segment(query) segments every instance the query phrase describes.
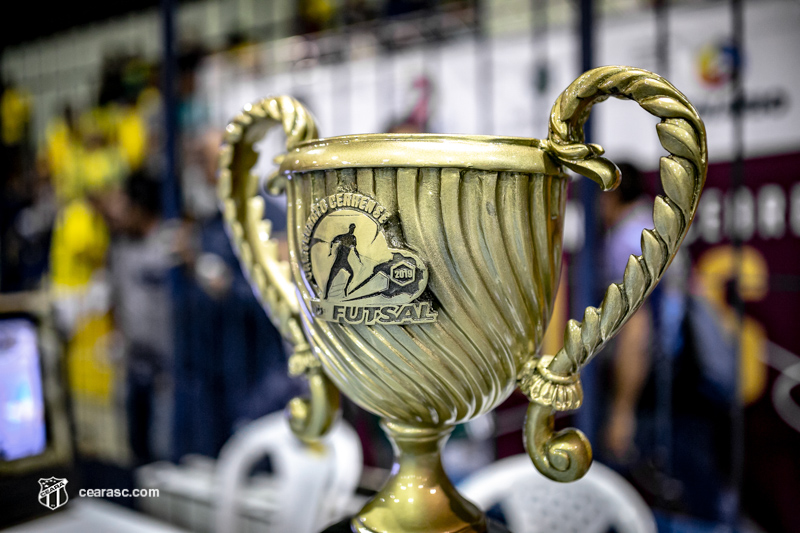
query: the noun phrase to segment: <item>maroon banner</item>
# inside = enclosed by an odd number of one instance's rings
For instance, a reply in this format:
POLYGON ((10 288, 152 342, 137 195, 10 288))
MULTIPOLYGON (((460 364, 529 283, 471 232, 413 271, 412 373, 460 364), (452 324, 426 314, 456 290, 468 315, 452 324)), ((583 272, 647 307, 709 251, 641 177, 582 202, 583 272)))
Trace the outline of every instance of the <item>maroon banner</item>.
POLYGON ((708 299, 726 330, 739 341, 741 394, 745 405, 743 505, 746 512, 768 531, 800 531, 800 513, 795 509, 800 498, 800 396, 800 152, 745 160, 742 189, 733 190, 732 165, 728 163, 712 164, 696 219, 686 243, 692 258, 694 289, 708 299), (740 321, 733 299, 733 283, 737 278, 745 315, 740 321), (733 246, 734 236, 739 238, 742 247, 733 246))

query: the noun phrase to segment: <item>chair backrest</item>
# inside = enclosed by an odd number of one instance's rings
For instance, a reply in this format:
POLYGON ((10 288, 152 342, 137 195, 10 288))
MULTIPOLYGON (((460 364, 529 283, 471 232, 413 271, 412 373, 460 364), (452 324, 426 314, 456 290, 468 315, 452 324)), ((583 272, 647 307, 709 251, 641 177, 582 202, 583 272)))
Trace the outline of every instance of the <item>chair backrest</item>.
POLYGON ((652 513, 644 501, 632 486, 619 475, 604 465, 595 462, 583 479, 572 483, 560 483, 549 480, 536 471, 527 455, 523 454, 498 461, 478 471, 459 485, 459 491, 485 511, 499 503, 506 518, 509 529, 517 533, 563 532, 604 533, 612 529, 620 533, 656 533, 656 525, 652 513))
POLYGON ((269 530, 308 533, 318 531, 340 517, 354 493, 362 471, 362 453, 359 439, 354 430, 343 421, 338 421, 327 436, 315 445, 306 445, 293 435, 283 413, 278 412, 268 415, 249 424, 232 436, 222 449, 217 466, 218 485, 219 489, 215 520, 217 533, 233 533, 237 531, 239 495, 248 478, 252 466, 268 454, 276 478, 275 503, 276 512, 269 530))

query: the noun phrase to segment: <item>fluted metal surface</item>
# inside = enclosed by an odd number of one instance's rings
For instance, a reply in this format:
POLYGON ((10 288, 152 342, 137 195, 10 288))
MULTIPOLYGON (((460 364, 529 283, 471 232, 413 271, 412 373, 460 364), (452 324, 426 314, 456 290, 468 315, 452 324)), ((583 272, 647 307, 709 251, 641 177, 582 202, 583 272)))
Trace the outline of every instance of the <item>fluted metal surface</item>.
MULTIPOLYGON (((548 322, 560 270, 563 205, 567 180, 560 176, 441 168, 361 168, 293 173, 289 187, 289 227, 302 227, 310 213, 309 206, 329 195, 347 189, 371 196, 393 213, 385 233, 390 242, 404 243, 428 263, 431 275, 423 298, 428 298, 439 313, 435 323, 403 326, 346 325, 309 319, 309 302, 315 291, 295 262, 295 280, 305 280, 299 286, 307 319, 303 323, 329 377, 362 407, 391 419, 430 425, 460 423, 492 409, 512 392, 520 366, 537 350, 548 322)), ((289 231, 291 245, 295 254, 300 252, 295 231, 289 231)))

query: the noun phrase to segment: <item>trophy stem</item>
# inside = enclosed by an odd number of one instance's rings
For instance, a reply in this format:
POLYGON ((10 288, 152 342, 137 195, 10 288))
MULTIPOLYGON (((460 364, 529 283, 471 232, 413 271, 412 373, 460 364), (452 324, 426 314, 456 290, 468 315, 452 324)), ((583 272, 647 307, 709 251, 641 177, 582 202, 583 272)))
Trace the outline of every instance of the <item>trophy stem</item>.
POLYGON ((484 514, 473 504, 460 495, 447 476, 441 464, 441 450, 453 430, 453 426, 429 428, 421 428, 383 420, 382 426, 393 445, 395 456, 391 477, 385 485, 352 520, 351 527, 357 533, 388 533, 401 532, 408 533, 421 532, 430 533, 459 532, 482 533, 486 531, 486 520, 484 514))

